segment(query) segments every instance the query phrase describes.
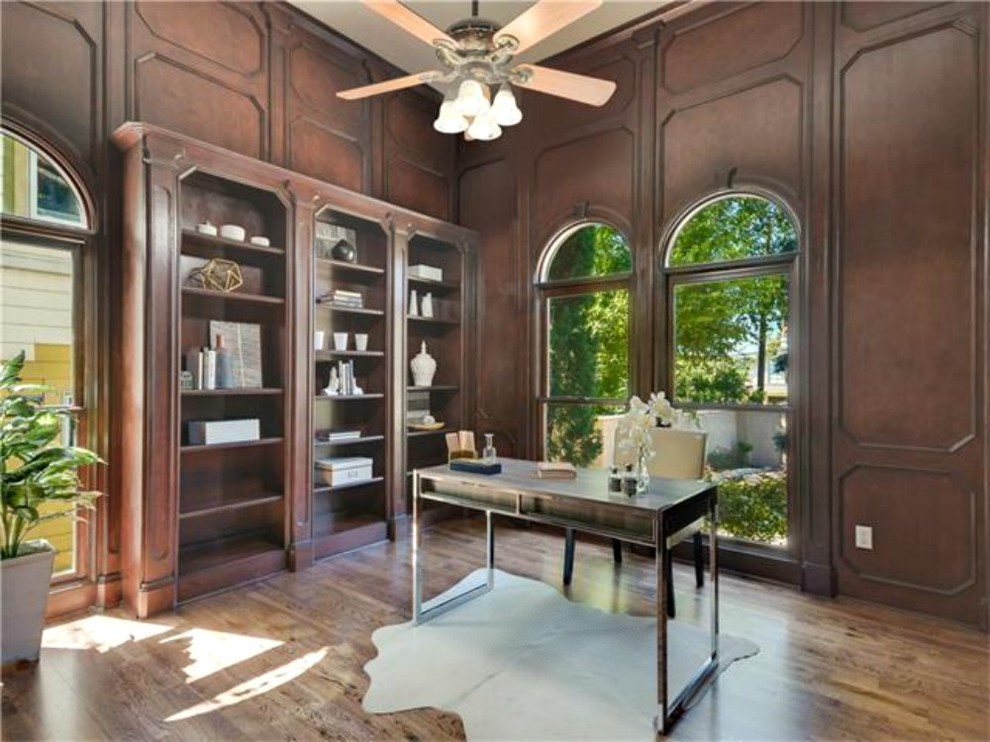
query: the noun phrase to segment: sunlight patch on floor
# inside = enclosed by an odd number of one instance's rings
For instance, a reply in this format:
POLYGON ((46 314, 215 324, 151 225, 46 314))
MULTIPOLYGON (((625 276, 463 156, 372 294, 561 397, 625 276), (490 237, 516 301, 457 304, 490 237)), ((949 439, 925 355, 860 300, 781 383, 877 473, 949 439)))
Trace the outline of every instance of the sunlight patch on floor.
POLYGON ((322 660, 327 654, 329 648, 325 647, 319 650, 309 653, 280 667, 251 679, 215 696, 211 699, 200 703, 166 718, 165 722, 176 722, 229 707, 260 696, 299 677, 322 660))
POLYGON ((191 683, 256 656, 281 645, 283 641, 204 629, 194 628, 180 634, 161 639, 160 643, 164 644, 177 641, 189 643, 185 651, 193 662, 183 669, 187 677, 187 683, 191 683))
POLYGON ((139 642, 162 634, 172 630, 173 626, 145 621, 137 621, 101 615, 94 615, 48 628, 44 631, 42 646, 47 649, 95 650, 100 653, 105 653, 128 642, 139 642))

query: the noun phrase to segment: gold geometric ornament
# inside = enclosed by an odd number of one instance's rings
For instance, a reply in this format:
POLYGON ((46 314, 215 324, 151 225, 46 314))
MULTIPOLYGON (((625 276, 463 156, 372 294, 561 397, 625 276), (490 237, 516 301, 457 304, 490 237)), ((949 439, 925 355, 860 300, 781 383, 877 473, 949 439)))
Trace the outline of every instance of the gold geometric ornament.
POLYGON ((191 271, 188 278, 188 283, 193 286, 225 292, 231 292, 243 285, 243 280, 239 265, 232 261, 218 258, 212 258, 204 265, 191 271))

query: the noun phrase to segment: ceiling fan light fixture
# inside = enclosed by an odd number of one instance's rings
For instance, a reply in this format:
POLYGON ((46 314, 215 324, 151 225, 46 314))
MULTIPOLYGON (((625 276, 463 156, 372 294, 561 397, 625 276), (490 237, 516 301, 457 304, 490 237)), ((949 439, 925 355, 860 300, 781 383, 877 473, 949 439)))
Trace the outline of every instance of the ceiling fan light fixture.
POLYGON ((501 136, 502 131, 491 112, 487 112, 474 118, 466 132, 466 137, 476 140, 483 141, 491 141, 501 136))
POLYGON ((511 88, 508 84, 503 84, 496 94, 491 107, 491 111, 495 121, 499 126, 504 127, 512 126, 521 122, 522 118, 522 113, 518 106, 511 88))
POLYGON ((456 110, 455 102, 452 100, 445 100, 440 107, 438 116, 433 125, 435 130, 441 133, 448 134, 456 134, 464 132, 469 126, 468 120, 456 110))
POLYGON ((478 117, 488 112, 490 105, 490 94, 487 87, 478 81, 470 78, 462 81, 458 89, 458 93, 454 102, 456 111, 466 117, 478 117))

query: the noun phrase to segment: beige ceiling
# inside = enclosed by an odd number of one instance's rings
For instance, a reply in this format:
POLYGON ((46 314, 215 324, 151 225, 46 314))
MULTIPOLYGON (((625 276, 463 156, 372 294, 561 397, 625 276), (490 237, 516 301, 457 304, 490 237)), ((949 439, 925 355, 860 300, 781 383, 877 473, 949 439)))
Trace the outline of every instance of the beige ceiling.
MULTIPOLYGON (((409 73, 415 73, 437 68, 437 60, 431 47, 423 43, 354 0, 288 0, 292 4, 341 34, 409 73)), ((672 4, 672 0, 606 0, 601 7, 518 56, 519 61, 536 63, 608 31, 655 12, 661 7, 672 4)), ((471 16, 471 1, 455 0, 425 2, 411 0, 405 4, 444 31, 450 24, 471 16)), ((509 0, 481 0, 479 15, 503 26, 535 3, 509 0)))

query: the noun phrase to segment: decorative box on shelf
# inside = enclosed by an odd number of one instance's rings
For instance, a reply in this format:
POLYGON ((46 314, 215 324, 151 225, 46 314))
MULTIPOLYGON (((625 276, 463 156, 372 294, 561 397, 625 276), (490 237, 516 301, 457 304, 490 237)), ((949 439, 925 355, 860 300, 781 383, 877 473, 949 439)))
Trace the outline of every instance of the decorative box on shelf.
POLYGON ((373 459, 368 457, 337 457, 316 460, 315 465, 322 477, 324 483, 334 486, 345 484, 354 484, 372 479, 373 459))
POLYGON ((260 423, 258 418, 252 419, 237 419, 210 421, 189 421, 189 445, 208 445, 228 443, 256 441, 260 439, 260 423))
POLYGON ((414 265, 409 265, 408 274, 410 277, 438 281, 443 281, 443 272, 441 268, 436 267, 423 264, 418 264, 414 265))

